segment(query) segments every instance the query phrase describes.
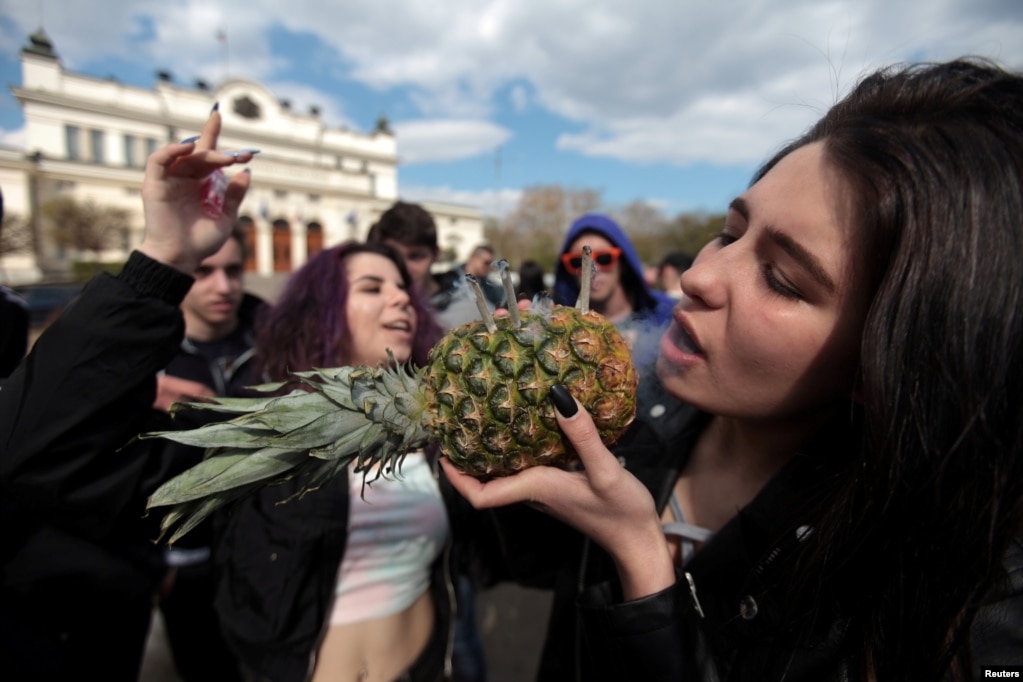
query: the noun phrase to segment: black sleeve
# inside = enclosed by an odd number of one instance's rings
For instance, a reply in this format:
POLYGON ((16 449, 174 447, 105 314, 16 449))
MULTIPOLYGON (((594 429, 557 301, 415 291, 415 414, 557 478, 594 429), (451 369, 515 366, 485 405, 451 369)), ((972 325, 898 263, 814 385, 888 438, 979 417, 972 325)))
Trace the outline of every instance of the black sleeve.
POLYGON ((971 631, 971 651, 976 679, 983 679, 982 667, 1023 666, 1023 541, 1018 537, 1010 545, 1003 560, 1005 573, 1002 579, 992 590, 974 621, 971 631))
POLYGON ((663 680, 696 680, 717 679, 700 630, 695 621, 698 617, 684 577, 679 576, 676 583, 663 591, 635 601, 624 602, 616 583, 604 583, 588 589, 581 594, 578 605, 584 639, 588 656, 592 658, 594 670, 606 671, 608 679, 663 680))
POLYGON ((192 278, 135 252, 117 277, 102 274, 93 279, 37 341, 31 353, 0 390, 0 491, 24 509, 89 538, 101 538, 127 510, 137 511, 147 495, 175 469, 159 448, 123 448, 151 419, 156 373, 166 365, 180 344, 184 325, 178 306, 192 284, 192 278))

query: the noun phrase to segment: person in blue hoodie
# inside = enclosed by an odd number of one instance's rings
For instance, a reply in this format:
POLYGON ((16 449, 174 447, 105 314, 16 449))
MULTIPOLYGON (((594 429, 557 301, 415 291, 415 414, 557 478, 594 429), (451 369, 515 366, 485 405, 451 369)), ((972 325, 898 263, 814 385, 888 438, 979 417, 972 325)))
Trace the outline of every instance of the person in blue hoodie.
POLYGON ((588 245, 596 268, 590 286, 590 308, 601 314, 614 324, 629 343, 640 379, 637 400, 637 419, 645 421, 662 437, 670 437, 679 426, 678 418, 682 411, 682 403, 664 391, 655 371, 661 337, 672 319, 672 310, 676 302, 664 292, 649 288, 644 279, 642 263, 624 230, 611 218, 602 214, 590 213, 579 217, 571 226, 564 240, 555 268, 554 300, 560 305, 574 305, 579 295, 582 267, 582 247, 588 245))

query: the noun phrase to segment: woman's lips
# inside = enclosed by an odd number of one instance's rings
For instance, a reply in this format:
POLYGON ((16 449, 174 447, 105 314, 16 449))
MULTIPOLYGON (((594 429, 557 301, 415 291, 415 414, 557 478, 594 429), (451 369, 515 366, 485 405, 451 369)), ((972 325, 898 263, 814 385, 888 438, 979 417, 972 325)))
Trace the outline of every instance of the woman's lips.
POLYGON ((661 358, 671 364, 682 366, 687 366, 704 359, 705 354, 695 339, 677 317, 662 337, 661 350, 661 358))

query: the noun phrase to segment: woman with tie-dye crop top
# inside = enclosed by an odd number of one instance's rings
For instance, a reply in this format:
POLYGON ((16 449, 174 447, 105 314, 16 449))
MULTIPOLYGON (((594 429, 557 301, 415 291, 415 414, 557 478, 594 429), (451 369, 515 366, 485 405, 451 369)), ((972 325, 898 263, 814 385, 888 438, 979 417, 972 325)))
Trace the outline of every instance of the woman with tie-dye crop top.
MULTIPOLYGON (((281 505, 304 487, 301 480, 268 487, 234 506, 221 525, 216 604, 224 632, 250 675, 259 680, 300 680, 311 679, 438 680, 450 675, 454 602, 449 514, 433 460, 420 451, 407 455, 399 476, 382 476, 363 487, 363 475, 350 472, 281 505)), ((267 380, 282 380, 291 372, 318 367, 385 363, 389 348, 398 362, 422 363, 441 331, 418 298, 400 255, 387 245, 349 243, 320 252, 293 275, 261 329, 256 348, 258 368, 267 380)))

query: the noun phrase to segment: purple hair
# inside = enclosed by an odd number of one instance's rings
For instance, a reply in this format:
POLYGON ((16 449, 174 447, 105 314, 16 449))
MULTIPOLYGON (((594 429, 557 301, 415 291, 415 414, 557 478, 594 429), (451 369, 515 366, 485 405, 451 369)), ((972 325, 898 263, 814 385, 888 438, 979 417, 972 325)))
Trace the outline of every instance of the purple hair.
POLYGON ((346 311, 349 288, 346 261, 349 256, 360 253, 380 254, 394 262, 408 291, 417 322, 411 360, 416 365, 424 364, 430 349, 442 335, 442 330, 414 286, 400 253, 386 244, 371 244, 351 241, 319 252, 291 276, 277 302, 262 320, 255 348, 256 377, 275 381, 286 380, 290 372, 310 370, 316 368, 344 366, 351 362, 351 331, 348 326, 346 311))

